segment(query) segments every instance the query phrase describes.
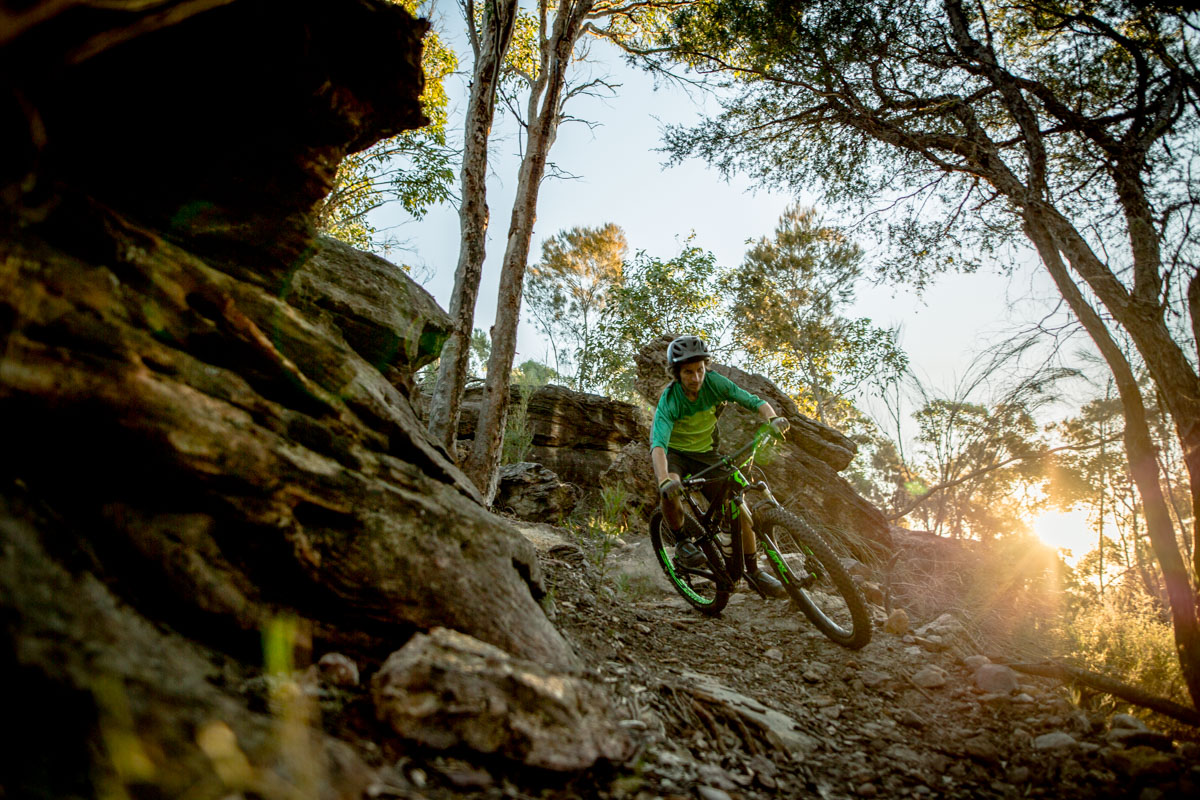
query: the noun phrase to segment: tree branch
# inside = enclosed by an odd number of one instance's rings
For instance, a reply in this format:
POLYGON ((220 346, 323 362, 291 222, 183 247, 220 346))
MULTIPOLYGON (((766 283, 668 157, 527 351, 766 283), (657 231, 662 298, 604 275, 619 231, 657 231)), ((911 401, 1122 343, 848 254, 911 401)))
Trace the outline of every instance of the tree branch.
POLYGON ((958 478, 941 483, 929 488, 927 492, 901 511, 884 517, 889 522, 901 519, 921 506, 934 494, 975 479, 1013 463, 1027 460, 1042 459, 1057 452, 1068 451, 1082 451, 1121 440, 1123 434, 1119 434, 1082 445, 1064 445, 1030 454, 1014 456, 997 463, 979 469, 958 478))

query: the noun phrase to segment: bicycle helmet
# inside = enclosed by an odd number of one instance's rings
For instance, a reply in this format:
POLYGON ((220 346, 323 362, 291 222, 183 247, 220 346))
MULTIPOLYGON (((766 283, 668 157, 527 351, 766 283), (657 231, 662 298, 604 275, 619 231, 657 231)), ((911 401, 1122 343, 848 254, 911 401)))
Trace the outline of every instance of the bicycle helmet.
POLYGON ((706 358, 710 356, 704 341, 695 335, 684 335, 676 338, 669 343, 667 350, 667 358, 668 366, 673 366, 699 358, 706 358))

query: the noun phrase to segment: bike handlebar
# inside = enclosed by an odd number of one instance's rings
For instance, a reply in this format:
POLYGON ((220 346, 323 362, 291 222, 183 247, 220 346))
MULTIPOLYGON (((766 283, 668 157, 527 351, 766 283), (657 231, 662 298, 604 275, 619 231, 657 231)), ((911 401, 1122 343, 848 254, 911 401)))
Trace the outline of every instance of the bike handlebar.
POLYGON ((702 478, 705 474, 721 467, 731 473, 752 460, 758 449, 768 437, 782 438, 769 422, 764 422, 757 430, 753 438, 745 445, 733 454, 721 457, 721 460, 690 477, 682 481, 683 485, 689 487, 725 479, 726 475, 710 478, 702 478), (745 454, 753 450, 749 459, 741 465, 736 462, 745 454))

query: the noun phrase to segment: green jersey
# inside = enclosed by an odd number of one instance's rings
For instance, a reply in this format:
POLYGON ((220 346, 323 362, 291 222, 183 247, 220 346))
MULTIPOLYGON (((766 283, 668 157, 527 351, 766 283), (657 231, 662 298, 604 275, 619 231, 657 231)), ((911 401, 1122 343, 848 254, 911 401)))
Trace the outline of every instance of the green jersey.
POLYGON ((673 381, 663 392, 659 399, 651 432, 651 448, 662 447, 687 452, 707 452, 713 448, 713 434, 716 424, 715 406, 726 401, 733 401, 750 410, 756 410, 766 402, 739 387, 726 377, 711 371, 706 374, 695 401, 688 400, 679 381, 673 381))

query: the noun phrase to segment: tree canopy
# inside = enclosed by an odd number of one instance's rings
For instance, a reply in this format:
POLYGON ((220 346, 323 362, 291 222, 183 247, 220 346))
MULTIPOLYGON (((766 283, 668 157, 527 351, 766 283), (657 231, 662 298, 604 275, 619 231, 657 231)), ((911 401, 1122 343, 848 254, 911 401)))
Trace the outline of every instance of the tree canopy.
POLYGON ((524 287, 525 300, 537 326, 548 338, 555 358, 555 372, 562 374, 574 364, 574 389, 593 391, 604 381, 598 354, 604 345, 598 340, 601 317, 611 297, 623 284, 623 266, 628 248, 624 233, 619 226, 609 223, 596 228, 578 227, 562 231, 543 242, 541 261, 529 268, 524 287))
POLYGON ((732 336, 738 347, 746 351, 750 366, 764 370, 776 383, 799 399, 802 409, 827 424, 845 418, 849 410, 848 396, 867 380, 885 381, 903 371, 908 360, 896 342, 895 332, 876 328, 869 319, 849 319, 842 312, 854 300, 856 283, 862 275, 862 249, 838 229, 824 224, 814 209, 793 205, 781 217, 772 239, 762 238, 751 246, 740 268, 730 271, 722 280, 732 318, 732 336))

